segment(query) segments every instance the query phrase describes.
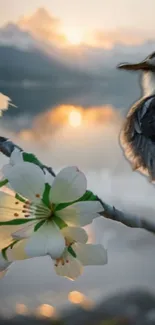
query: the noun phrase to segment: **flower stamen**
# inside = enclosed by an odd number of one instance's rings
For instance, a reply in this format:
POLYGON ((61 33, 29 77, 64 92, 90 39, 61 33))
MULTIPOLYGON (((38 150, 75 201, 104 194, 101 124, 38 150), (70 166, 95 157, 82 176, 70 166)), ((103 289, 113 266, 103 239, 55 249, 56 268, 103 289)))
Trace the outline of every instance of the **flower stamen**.
POLYGON ((76 241, 70 238, 71 239, 65 238, 65 246, 67 247, 72 246, 75 242, 76 244, 76 241))
POLYGON ((66 237, 65 239, 65 246, 68 247, 72 244, 71 243, 66 237))
POLYGON ((65 265, 65 261, 64 258, 60 258, 56 259, 56 265, 55 263, 56 268, 60 263, 63 267, 65 265))

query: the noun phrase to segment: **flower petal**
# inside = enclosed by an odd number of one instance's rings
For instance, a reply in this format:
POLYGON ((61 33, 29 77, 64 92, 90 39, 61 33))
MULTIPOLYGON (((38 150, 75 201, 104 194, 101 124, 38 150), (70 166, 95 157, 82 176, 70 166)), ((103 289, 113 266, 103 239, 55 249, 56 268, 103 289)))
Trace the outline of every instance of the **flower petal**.
POLYGON ((12 170, 12 165, 10 164, 5 164, 2 168, 1 170, 3 177, 7 179, 9 175, 12 170))
MULTIPOLYGON (((41 202, 35 204, 29 204, 25 203, 25 200, 23 203, 23 198, 18 195, 13 196, 7 193, 0 191, 0 222, 8 222, 15 219, 22 219, 26 217, 26 219, 39 217, 40 218, 44 217, 49 216, 50 210, 44 206, 45 205, 41 202)), ((1 228, 0 226, 0 230, 1 232, 1 228)), ((18 229, 20 228, 19 226, 18 229)))
MULTIPOLYGON (((6 222, 15 219, 25 218, 25 213, 23 209, 24 203, 20 201, 16 198, 6 193, 4 193, 0 191, 0 222, 6 222)), ((21 225, 9 225, 5 226, 0 226, 0 248, 1 248, 8 245, 10 242, 12 238, 11 236, 12 232, 15 232, 21 229, 21 225)))
POLYGON ((35 225, 36 225, 37 222, 38 224, 38 219, 37 221, 33 221, 29 223, 22 228, 21 228, 18 230, 12 233, 11 235, 13 239, 22 239, 30 237, 33 233, 35 225))
POLYGON ((25 214, 23 212, 23 207, 24 203, 20 201, 14 196, 8 194, 1 191, 0 192, 0 221, 8 221, 12 219, 19 218, 24 218, 25 214))
POLYGON ((23 158, 22 153, 19 149, 15 148, 12 153, 10 157, 10 162, 9 164, 5 164, 2 168, 1 170, 3 175, 4 175, 5 178, 7 178, 12 170, 12 168, 15 164, 19 164, 23 162, 23 158))
POLYGON ((7 257, 9 261, 13 261, 20 260, 29 259, 30 257, 26 254, 25 250, 25 246, 27 242, 26 238, 25 240, 22 240, 16 243, 13 247, 14 248, 11 248, 9 247, 6 252, 7 257))
POLYGON ((11 171, 8 176, 8 179, 11 185, 14 190, 15 191, 25 197, 31 201, 36 202, 40 201, 40 196, 41 198, 44 190, 45 182, 45 177, 43 172, 37 165, 26 162, 23 162, 12 167, 11 171))
POLYGON ((47 169, 47 168, 42 169, 44 170, 45 176, 45 182, 49 184, 51 187, 53 184, 53 182, 55 178, 47 169))
POLYGON ((83 228, 75 227, 66 227, 61 230, 61 231, 64 237, 67 238, 71 243, 73 240, 77 242, 86 243, 88 239, 88 236, 86 232, 83 228))
POLYGON ((103 246, 99 244, 95 245, 91 244, 85 244, 77 243, 73 245, 72 246, 74 250, 77 255, 77 257, 84 266, 89 265, 102 265, 107 264, 108 259, 107 258, 107 251, 103 246))
POLYGON ((0 271, 0 279, 4 277, 8 270, 7 268, 6 270, 2 271, 0 271))
POLYGON ((6 260, 4 258, 1 252, 0 253, 0 279, 6 275, 4 274, 6 274, 8 269, 11 264, 11 262, 9 262, 6 260))
POLYGON ((71 280, 74 280, 79 277, 83 273, 83 269, 82 265, 78 259, 71 256, 71 255, 66 249, 65 252, 62 257, 62 262, 61 260, 57 262, 57 260, 54 267, 54 268, 57 275, 65 277, 71 280))
POLYGON ((65 246, 65 241, 59 229, 55 224, 54 222, 46 222, 40 229, 32 234, 32 235, 28 240, 25 249, 26 254, 31 257, 40 256, 50 255, 53 259, 59 258, 62 254, 64 250, 65 246))
POLYGON ((12 232, 16 231, 21 228, 21 224, 20 226, 15 226, 15 225, 13 226, 0 226, 0 249, 4 249, 3 248, 8 246, 10 243, 11 241, 12 243, 12 235, 11 237, 12 232))
POLYGON ((8 262, 3 256, 1 252, 0 253, 0 272, 4 271, 8 268, 11 263, 12 262, 8 262))
POLYGON ((16 164, 22 163, 23 162, 23 158, 22 151, 16 148, 15 148, 12 153, 10 157, 10 164, 13 166, 16 164))
POLYGON ((52 203, 62 203, 75 201, 81 197, 85 193, 87 186, 87 181, 84 174, 81 172, 75 167, 67 167, 60 171, 58 175, 54 179, 50 194, 50 198, 52 203))
POLYGON ((69 226, 77 225, 78 226, 84 226, 91 223, 93 220, 95 218, 100 216, 98 213, 104 210, 100 202, 98 201, 82 201, 73 204, 63 209, 56 212, 57 216, 64 220, 69 226))

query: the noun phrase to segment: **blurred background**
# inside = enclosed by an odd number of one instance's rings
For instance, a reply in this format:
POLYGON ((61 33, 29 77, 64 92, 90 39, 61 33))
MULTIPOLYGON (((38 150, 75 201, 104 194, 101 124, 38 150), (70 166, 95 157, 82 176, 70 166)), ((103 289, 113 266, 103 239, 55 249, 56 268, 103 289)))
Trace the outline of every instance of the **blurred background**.
MULTIPOLYGON (((99 0, 32 0, 0 0, 0 92, 11 98, 16 107, 10 107, 3 115, 0 120, 0 134, 10 138, 29 152, 34 152, 44 163, 53 167, 56 172, 67 165, 76 165, 85 172, 88 180, 88 187, 96 193, 105 201, 125 211, 155 220, 155 190, 153 185, 149 183, 147 179, 136 172, 133 173, 129 164, 125 159, 119 144, 119 134, 121 126, 131 104, 140 97, 139 75, 130 73, 117 71, 116 67, 120 62, 140 60, 155 50, 155 39, 154 18, 155 4, 154 0, 111 0, 107 1, 99 0)), ((16 311, 20 314, 35 310, 44 310, 46 315, 52 315, 55 311, 60 311, 66 306, 83 302, 83 295, 88 298, 88 304, 94 304, 101 299, 126 289, 137 288, 155 291, 155 263, 154 250, 155 240, 154 236, 142 230, 127 229, 126 227, 101 218, 95 221, 87 231, 91 232, 92 239, 99 243, 103 243, 108 249, 109 259, 108 265, 101 267, 86 267, 83 276, 74 282, 55 276, 51 260, 47 258, 39 258, 28 261, 15 263, 10 269, 6 277, 0 280, 0 313, 8 316, 16 311)), ((0 155, 0 166, 8 160, 0 155)))

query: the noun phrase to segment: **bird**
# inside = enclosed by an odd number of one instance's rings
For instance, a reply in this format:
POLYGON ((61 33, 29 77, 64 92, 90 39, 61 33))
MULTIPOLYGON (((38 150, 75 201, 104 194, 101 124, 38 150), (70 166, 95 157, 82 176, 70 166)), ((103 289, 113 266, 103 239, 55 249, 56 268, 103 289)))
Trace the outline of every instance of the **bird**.
POLYGON ((123 63, 118 65, 116 68, 129 71, 141 71, 140 85, 141 83, 142 94, 141 98, 131 106, 126 117, 121 130, 120 135, 120 144, 123 150, 124 154, 127 159, 131 164, 133 171, 137 170, 144 175, 147 176, 150 182, 155 182, 155 52, 153 52, 142 61, 137 63, 123 63))

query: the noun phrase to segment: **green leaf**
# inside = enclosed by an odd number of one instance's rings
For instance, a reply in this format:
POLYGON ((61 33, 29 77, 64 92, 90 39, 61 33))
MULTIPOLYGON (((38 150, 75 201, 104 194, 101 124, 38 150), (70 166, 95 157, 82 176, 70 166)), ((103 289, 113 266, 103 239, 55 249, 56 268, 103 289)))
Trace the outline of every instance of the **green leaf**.
POLYGON ((7 178, 6 180, 5 178, 4 180, 0 181, 0 187, 1 187, 7 184, 8 182, 7 178))
POLYGON ((4 247, 1 251, 2 255, 5 260, 8 260, 7 257, 6 253, 8 248, 11 248, 11 250, 14 246, 19 240, 16 240, 14 241, 6 247, 4 247))
POLYGON ((25 224, 31 221, 35 221, 36 219, 37 218, 26 219, 22 218, 24 219, 20 218, 22 219, 13 219, 8 221, 4 221, 0 222, 0 226, 9 225, 16 225, 25 224))
POLYGON ((29 162, 37 165, 40 167, 42 167, 42 164, 35 155, 31 153, 24 152, 22 153, 23 155, 23 159, 25 162, 29 162))
POLYGON ((92 192, 88 190, 89 191, 85 191, 87 192, 78 200, 81 201, 94 201, 98 200, 97 196, 92 193, 94 192, 92 192))
POLYGON ((9 245, 11 249, 13 248, 16 243, 20 241, 21 240, 15 240, 9 245))
POLYGON ((75 259, 77 256, 75 252, 71 246, 68 247, 68 251, 75 259))
POLYGON ((84 195, 79 199, 70 203, 62 203, 57 205, 55 209, 55 211, 58 211, 63 209, 67 207, 68 206, 72 205, 74 203, 82 201, 97 201, 98 199, 98 197, 97 196, 93 194, 94 193, 90 191, 86 191, 84 195))
POLYGON ((5 260, 9 260, 7 258, 6 252, 8 248, 9 247, 6 247, 1 250, 2 255, 5 260))
POLYGON ((55 215, 54 214, 53 220, 60 229, 64 229, 63 228, 67 227, 67 225, 62 219, 55 215))
POLYGON ((58 211, 63 209, 70 205, 72 205, 74 202, 70 203, 61 203, 55 206, 55 211, 58 211))
POLYGON ((42 200, 45 205, 49 208, 51 208, 51 204, 49 198, 49 194, 51 187, 47 182, 45 185, 45 187, 42 200))
POLYGON ((34 228, 34 232, 35 232, 40 229, 40 227, 44 224, 46 220, 42 220, 36 224, 34 228))
POLYGON ((28 201, 25 199, 17 193, 16 192, 15 198, 20 201, 24 203, 28 201))

